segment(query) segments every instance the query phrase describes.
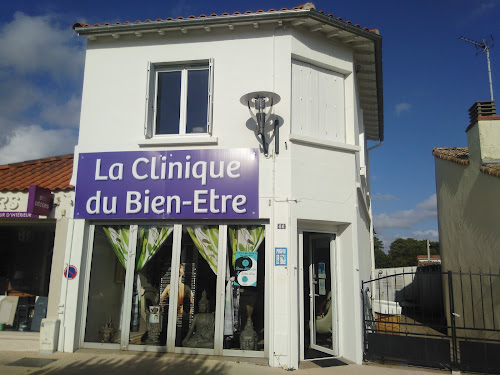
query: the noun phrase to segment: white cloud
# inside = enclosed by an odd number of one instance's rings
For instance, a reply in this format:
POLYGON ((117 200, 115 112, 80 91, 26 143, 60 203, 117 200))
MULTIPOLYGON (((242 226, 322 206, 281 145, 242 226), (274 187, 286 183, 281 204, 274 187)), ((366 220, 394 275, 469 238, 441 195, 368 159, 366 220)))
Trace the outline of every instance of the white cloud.
POLYGON ((472 11, 472 16, 475 17, 479 17, 492 10, 496 5, 493 0, 489 2, 481 2, 481 4, 476 8, 472 11))
POLYGON ((10 136, 6 145, 0 148, 0 165, 22 161, 37 159, 50 156, 72 153, 77 140, 77 136, 75 131, 70 129, 44 129, 38 125, 32 125, 30 126, 17 128, 10 136))
POLYGON ((437 203, 436 194, 434 194, 424 201, 419 203, 412 209, 399 211, 385 215, 385 213, 374 216, 374 224, 376 229, 380 230, 384 228, 409 228, 424 220, 437 217, 437 203))
POLYGON ((411 104, 404 102, 402 103, 400 103, 395 106, 395 111, 397 116, 398 116, 403 112, 408 111, 412 108, 411 104))
POLYGON ((414 238, 420 240, 428 239, 431 241, 438 241, 439 239, 439 234, 437 230, 427 230, 423 231, 416 231, 412 232, 412 238, 414 238))
POLYGON ((60 29, 57 25, 57 17, 53 15, 36 16, 32 17, 16 11, 13 22, 4 25, 0 31, 0 50, 2 54, 0 61, 0 67, 7 68, 19 74, 38 74, 48 72, 53 78, 64 79, 70 78, 79 79, 84 55, 79 41, 75 40, 76 34, 69 29, 60 29))
POLYGON ((389 194, 376 193, 373 197, 373 200, 384 202, 396 201, 399 199, 393 195, 389 194))
POLYGON ((16 12, 11 22, 0 24, 0 99, 0 163, 6 163, 72 152, 77 137, 76 130, 79 122, 80 102, 79 94, 83 76, 84 52, 84 41, 75 34, 69 27, 61 28, 58 21, 61 17, 51 14, 32 17, 21 12, 16 12))
MULTIPOLYGON (((7 118, 14 119, 18 117, 23 113, 39 103, 43 100, 43 94, 35 84, 21 77, 15 75, 4 80, 0 80, 0 120, 7 118)), ((5 131, 4 127, 0 125, 0 130, 5 131)), ((0 48, 0 54, 4 55, 3 52, 0 48)))
POLYGON ((78 127, 79 123, 80 111, 81 99, 73 95, 67 102, 62 104, 56 103, 51 103, 48 105, 41 111, 40 116, 41 119, 46 121, 51 124, 66 127, 78 127))
POLYGON ((174 17, 179 17, 179 16, 183 17, 187 17, 192 14, 193 14, 193 6, 187 2, 183 1, 179 1, 172 9, 171 7, 170 14, 174 17))

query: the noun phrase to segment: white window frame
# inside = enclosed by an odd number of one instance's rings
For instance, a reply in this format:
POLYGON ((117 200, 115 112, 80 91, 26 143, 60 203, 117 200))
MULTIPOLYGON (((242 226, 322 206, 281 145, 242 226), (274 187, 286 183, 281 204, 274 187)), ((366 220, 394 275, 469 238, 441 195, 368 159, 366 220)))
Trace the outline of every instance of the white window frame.
POLYGON ((190 137, 212 135, 213 88, 214 58, 210 59, 190 62, 158 63, 148 62, 147 69, 146 111, 144 130, 145 139, 157 138, 190 137), (181 71, 181 82, 179 124, 179 131, 174 134, 156 134, 157 95, 158 74, 162 72, 172 72, 175 71, 181 71), (188 92, 187 88, 188 74, 189 70, 203 70, 209 68, 208 81, 207 122, 206 120, 207 131, 202 133, 186 133, 187 107, 187 98, 188 92))

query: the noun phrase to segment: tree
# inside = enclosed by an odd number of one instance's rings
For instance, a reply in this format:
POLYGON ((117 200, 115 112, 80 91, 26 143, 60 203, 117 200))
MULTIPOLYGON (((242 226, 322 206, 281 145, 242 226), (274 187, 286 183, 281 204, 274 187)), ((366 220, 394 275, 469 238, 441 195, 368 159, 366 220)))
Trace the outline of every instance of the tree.
MULTIPOLYGON (((427 251, 426 240, 418 240, 411 238, 399 238, 391 243, 388 255, 391 261, 391 267, 403 267, 416 266, 418 262, 416 257, 419 255, 427 255, 427 251)), ((430 249, 431 255, 439 255, 439 243, 430 241, 430 249)))
POLYGON ((374 252, 375 264, 375 268, 390 268, 391 266, 391 262, 388 256, 383 250, 383 242, 378 238, 376 234, 374 234, 374 252))

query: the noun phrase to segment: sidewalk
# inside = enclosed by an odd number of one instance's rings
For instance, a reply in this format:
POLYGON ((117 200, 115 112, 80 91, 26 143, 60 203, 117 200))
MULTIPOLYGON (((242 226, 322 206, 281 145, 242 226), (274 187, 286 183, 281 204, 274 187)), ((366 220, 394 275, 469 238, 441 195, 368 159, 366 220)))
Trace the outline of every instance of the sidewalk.
MULTIPOLYGON (((173 375, 180 374, 211 375, 227 374, 250 375, 284 374, 293 373, 280 368, 272 368, 267 365, 267 360, 232 357, 195 356, 159 353, 109 351, 81 349, 74 353, 56 353, 49 355, 43 355, 37 352, 0 352, 0 375, 27 374, 34 375, 50 374, 71 375, 75 374, 82 375, 101 374, 122 375, 135 374, 146 375, 150 374, 154 375, 165 374, 173 375), (22 361, 23 366, 11 365, 17 361, 22 361)), ((406 374, 410 375, 425 374, 450 374, 444 371, 396 366, 385 366, 372 364, 366 365, 347 365, 328 367, 321 367, 311 362, 305 362, 292 374, 301 375, 319 375, 368 374, 372 375, 391 374, 406 374)))

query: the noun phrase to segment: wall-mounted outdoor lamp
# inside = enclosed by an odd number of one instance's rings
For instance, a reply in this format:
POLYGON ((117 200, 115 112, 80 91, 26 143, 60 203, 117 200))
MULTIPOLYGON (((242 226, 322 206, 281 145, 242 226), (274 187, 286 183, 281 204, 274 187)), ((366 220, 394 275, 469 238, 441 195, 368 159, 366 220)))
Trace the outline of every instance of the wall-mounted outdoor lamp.
MULTIPOLYGON (((272 113, 272 107, 280 101, 280 97, 277 93, 262 91, 248 93, 241 97, 240 101, 243 105, 248 106, 251 115, 257 125, 257 133, 261 136, 264 153, 266 156, 268 153, 268 146, 266 141, 264 132, 266 123, 269 119, 272 113), (267 108, 267 114, 265 111, 267 108)), ((277 119, 274 126, 275 136, 275 141, 278 146, 279 139, 279 125, 277 119)), ((277 153, 279 153, 278 149, 276 146, 277 153)))

